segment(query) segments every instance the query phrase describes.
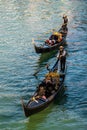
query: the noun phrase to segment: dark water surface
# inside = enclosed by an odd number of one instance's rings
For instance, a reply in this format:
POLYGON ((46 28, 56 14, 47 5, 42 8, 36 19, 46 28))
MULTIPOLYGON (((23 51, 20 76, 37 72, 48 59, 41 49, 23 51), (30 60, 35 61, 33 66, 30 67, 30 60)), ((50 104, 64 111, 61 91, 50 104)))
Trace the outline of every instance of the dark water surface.
POLYGON ((87 130, 87 0, 0 0, 0 130, 60 130, 87 130), (25 118, 22 108, 21 103, 21 96, 25 99, 26 103, 30 97, 34 92, 36 87, 38 84, 39 80, 43 79, 44 76, 47 72, 45 65, 47 63, 53 63, 55 60, 55 54, 45 55, 39 55, 35 53, 34 48, 32 42, 32 38, 37 40, 42 41, 47 38, 50 34, 51 29, 59 28, 61 24, 62 20, 62 15, 66 13, 68 15, 69 21, 68 28, 69 26, 69 32, 67 38, 67 42, 68 46, 66 48, 68 52, 67 65, 67 73, 65 81, 66 91, 64 97, 56 105, 52 104, 45 110, 40 113, 30 117, 31 118, 25 118), (40 66, 41 70, 38 76, 38 80, 32 75, 37 71, 40 66))

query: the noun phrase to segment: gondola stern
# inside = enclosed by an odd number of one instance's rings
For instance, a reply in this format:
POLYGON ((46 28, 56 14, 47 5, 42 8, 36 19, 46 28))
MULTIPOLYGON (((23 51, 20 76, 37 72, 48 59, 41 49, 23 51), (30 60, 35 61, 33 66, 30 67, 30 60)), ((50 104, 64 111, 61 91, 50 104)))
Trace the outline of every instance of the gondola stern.
POLYGON ((29 112, 23 100, 23 98, 21 98, 21 102, 24 113, 26 117, 29 117, 29 112))

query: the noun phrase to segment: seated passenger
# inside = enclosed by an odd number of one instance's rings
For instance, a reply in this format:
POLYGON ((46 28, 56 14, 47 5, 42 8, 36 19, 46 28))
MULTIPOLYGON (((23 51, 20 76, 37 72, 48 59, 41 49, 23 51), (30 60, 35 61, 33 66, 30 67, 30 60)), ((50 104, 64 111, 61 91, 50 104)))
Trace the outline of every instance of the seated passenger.
POLYGON ((54 33, 50 36, 49 40, 55 40, 56 41, 58 39, 57 32, 52 32, 54 33))
POLYGON ((61 42, 62 40, 62 34, 59 32, 54 32, 53 34, 56 42, 61 42))
POLYGON ((62 35, 63 34, 59 33, 58 40, 58 42, 61 42, 62 40, 62 35))
POLYGON ((62 33, 58 32, 53 32, 53 33, 49 39, 44 42, 47 43, 47 44, 52 46, 53 45, 57 43, 62 41, 62 33))
POLYGON ((50 76, 46 76, 45 80, 46 84, 48 83, 52 83, 52 80, 50 76))
POLYGON ((53 45, 55 44, 55 40, 49 40, 49 39, 45 41, 46 44, 47 42, 47 44, 52 46, 53 45))
POLYGON ((46 77, 45 80, 46 92, 46 97, 48 97, 54 93, 55 91, 55 85, 53 81, 52 82, 52 78, 53 77, 49 76, 50 72, 46 77))
POLYGON ((58 73, 56 69, 55 70, 54 72, 49 72, 46 76, 47 79, 46 80, 50 82, 52 87, 53 87, 53 90, 57 90, 58 85, 59 86, 60 82, 59 78, 60 80, 60 75, 58 73), (50 76, 50 80, 49 78, 50 76))
POLYGON ((36 94, 32 99, 36 101, 37 101, 37 99, 41 98, 46 99, 45 92, 45 86, 44 88, 43 84, 40 84, 36 94))
POLYGON ((45 89, 44 86, 40 86, 39 89, 38 93, 37 94, 37 98, 42 98, 46 99, 45 93, 45 89))

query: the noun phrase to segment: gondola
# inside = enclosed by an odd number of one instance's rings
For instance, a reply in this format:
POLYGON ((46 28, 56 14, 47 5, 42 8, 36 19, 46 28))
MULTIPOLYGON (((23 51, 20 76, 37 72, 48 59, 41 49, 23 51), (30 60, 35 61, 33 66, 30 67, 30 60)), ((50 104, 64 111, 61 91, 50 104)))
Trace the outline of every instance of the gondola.
MULTIPOLYGON (((28 117, 43 110, 49 106, 49 104, 50 104, 57 98, 58 100, 58 97, 61 93, 63 89, 64 91, 64 85, 63 84, 65 76, 65 72, 61 73, 60 74, 60 78, 59 79, 60 83, 58 84, 57 85, 57 80, 54 85, 54 86, 58 88, 57 89, 45 99, 41 98, 40 98, 35 101, 36 100, 32 100, 30 99, 26 105, 23 100, 22 98, 22 106, 26 117, 28 117)), ((58 72, 57 71, 58 63, 58 59, 48 74, 51 73, 60 73, 58 72)), ((37 90, 36 90, 33 96, 32 97, 37 93, 37 90)), ((42 82, 43 84, 44 79, 42 82)))
POLYGON ((56 50, 60 47, 59 46, 63 45, 61 46, 65 46, 66 44, 66 38, 68 31, 68 29, 66 33, 62 33, 61 29, 62 31, 62 27, 61 27, 58 32, 60 33, 60 31, 63 35, 62 40, 59 42, 54 43, 56 44, 50 45, 45 43, 45 42, 40 44, 38 43, 34 43, 34 46, 36 53, 44 53, 49 52, 55 50, 56 50))

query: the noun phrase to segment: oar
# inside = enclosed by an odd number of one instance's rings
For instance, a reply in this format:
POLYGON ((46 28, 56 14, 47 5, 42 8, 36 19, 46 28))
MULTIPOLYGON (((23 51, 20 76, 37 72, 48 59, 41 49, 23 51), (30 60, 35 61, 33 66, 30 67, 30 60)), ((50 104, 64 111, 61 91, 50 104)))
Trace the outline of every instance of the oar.
MULTIPOLYGON (((36 76, 41 70, 41 68, 40 68, 32 75, 36 76)), ((46 64, 46 67, 50 65, 48 64, 46 64)))
POLYGON ((50 71, 53 71, 54 68, 58 69, 58 67, 59 57, 56 62, 50 71))
MULTIPOLYGON (((49 70, 49 64, 50 66, 49 62, 47 65, 46 63, 46 67, 49 72, 54 70, 52 69, 55 68, 57 65, 59 61, 59 57, 51 70, 50 68, 49 70)), ((40 68, 32 75, 36 76, 41 70, 41 68, 40 68)), ((57 68, 58 68, 58 67, 57 66, 57 68)))
POLYGON ((41 68, 40 68, 32 75, 36 76, 41 70, 41 68))

